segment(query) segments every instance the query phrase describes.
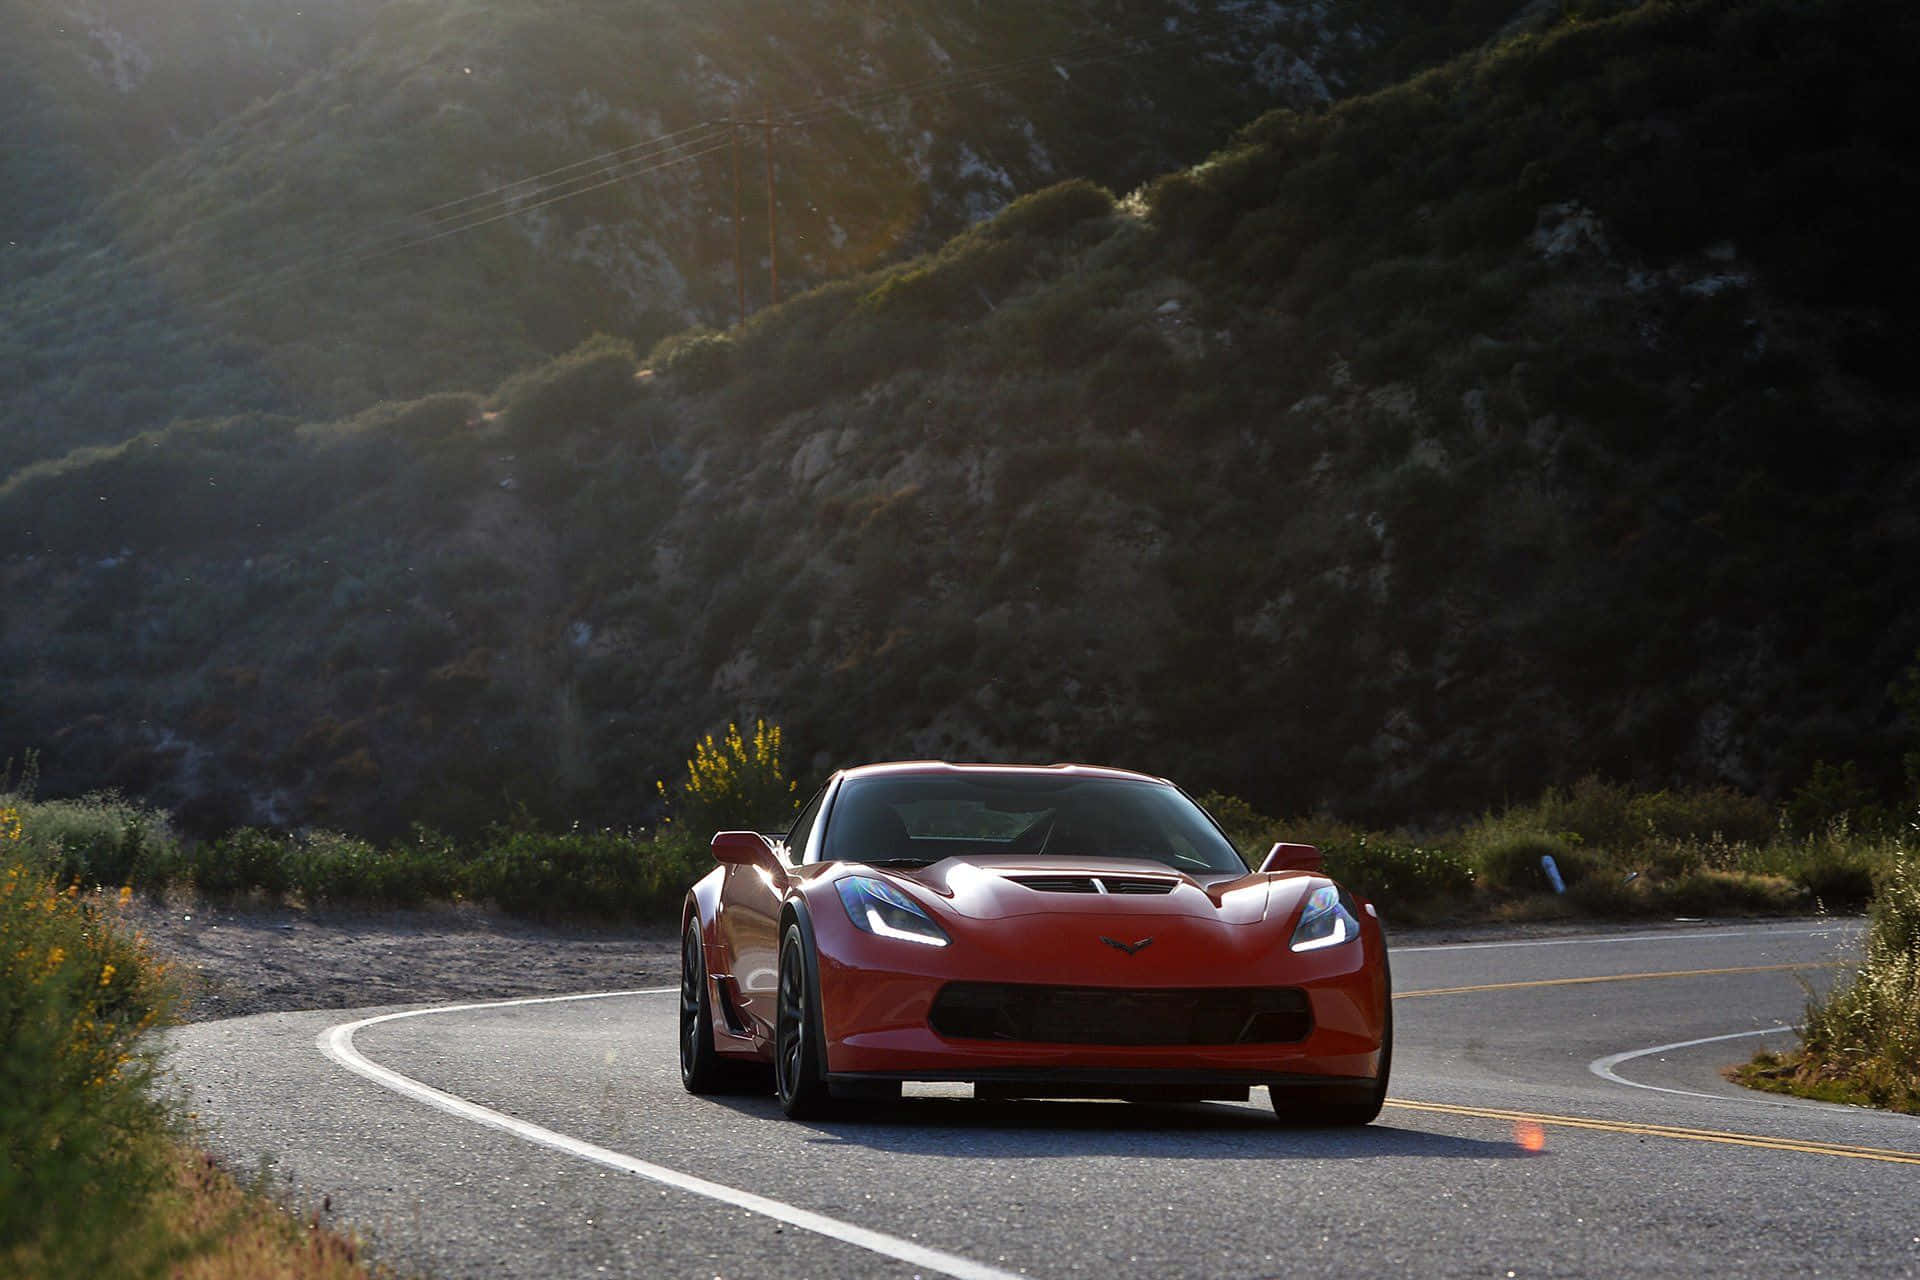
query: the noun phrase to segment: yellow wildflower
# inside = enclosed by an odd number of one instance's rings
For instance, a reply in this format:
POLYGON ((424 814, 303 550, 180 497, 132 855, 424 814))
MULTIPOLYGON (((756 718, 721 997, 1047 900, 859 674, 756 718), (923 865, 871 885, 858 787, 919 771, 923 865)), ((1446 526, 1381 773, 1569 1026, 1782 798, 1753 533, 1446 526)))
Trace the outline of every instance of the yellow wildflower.
POLYGON ((110 963, 106 963, 103 968, 99 982, 100 987, 105 987, 109 985, 116 971, 116 966, 110 963))

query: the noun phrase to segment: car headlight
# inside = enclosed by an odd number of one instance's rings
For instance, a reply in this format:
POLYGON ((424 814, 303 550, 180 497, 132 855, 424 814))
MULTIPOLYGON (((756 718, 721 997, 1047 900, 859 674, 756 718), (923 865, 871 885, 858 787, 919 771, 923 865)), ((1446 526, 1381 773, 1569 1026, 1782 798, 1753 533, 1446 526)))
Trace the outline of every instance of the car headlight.
POLYGON ((915 903, 887 882, 876 878, 851 876, 839 880, 835 886, 853 923, 859 928, 874 935, 931 946, 945 946, 951 941, 935 922, 915 903))
POLYGON ((1294 932, 1290 945, 1291 951, 1302 952, 1331 947, 1357 938, 1359 934, 1358 922, 1344 895, 1336 886, 1329 884, 1318 888, 1309 896, 1306 907, 1294 932))

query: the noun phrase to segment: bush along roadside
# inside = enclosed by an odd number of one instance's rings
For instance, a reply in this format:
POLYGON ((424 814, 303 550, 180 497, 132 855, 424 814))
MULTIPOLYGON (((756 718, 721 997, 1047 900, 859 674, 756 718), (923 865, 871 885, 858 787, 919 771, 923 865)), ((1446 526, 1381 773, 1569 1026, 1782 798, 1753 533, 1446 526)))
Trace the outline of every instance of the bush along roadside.
POLYGON ((1896 859, 1870 911, 1864 962, 1857 974, 1824 998, 1810 1000, 1800 1048, 1784 1053, 1764 1052, 1731 1073, 1734 1079, 1752 1087, 1830 1101, 1856 1103, 1920 1115, 1920 858, 1909 851, 1896 859))
MULTIPOLYGON (((1278 821, 1218 792, 1202 797, 1252 866, 1279 840, 1317 844, 1332 875, 1375 901, 1392 924, 1860 912, 1904 849, 1906 836, 1883 823, 1854 825, 1847 813, 1831 814, 1817 831, 1805 831, 1765 802, 1724 789, 1640 792, 1595 779, 1436 833, 1376 832, 1326 816, 1278 821), (1553 888, 1542 859, 1551 858, 1565 892, 1553 888)), ((163 894, 178 888, 221 900, 251 899, 313 907, 412 907, 428 902, 477 902, 533 918, 624 921, 673 919, 687 887, 708 868, 707 841, 718 827, 782 830, 791 818, 798 787, 780 766, 780 730, 760 723, 749 736, 736 728, 698 743, 681 781, 659 789, 674 815, 654 830, 542 830, 528 820, 495 826, 466 844, 421 827, 384 846, 335 832, 280 833, 242 828, 208 843, 181 840, 166 815, 108 794, 57 801, 0 792, 0 800, 27 818, 19 853, 59 882, 163 894)))
POLYGON ((726 826, 784 830, 796 807, 796 782, 784 773, 780 726, 757 720, 749 734, 734 725, 697 743, 680 781, 656 786, 674 816, 655 831, 573 828, 563 832, 541 831, 527 819, 495 826, 467 845, 418 825, 405 839, 381 846, 339 832, 309 831, 293 834, 243 827, 212 841, 190 842, 177 836, 168 815, 106 792, 67 800, 38 800, 33 796, 33 757, 22 783, 7 790, 11 769, 0 771, 0 802, 17 815, 15 852, 59 884, 137 889, 157 896, 177 887, 225 901, 245 897, 310 906, 411 907, 427 902, 482 901, 522 916, 617 921, 675 918, 689 885, 708 869, 707 844, 714 829, 726 826))
POLYGON ((1429 836, 1373 832, 1322 815, 1289 821, 1267 818, 1233 797, 1214 794, 1202 798, 1249 861, 1256 862, 1277 839, 1319 845, 1330 873, 1374 900, 1393 924, 1491 921, 1856 912, 1864 908, 1904 848, 1902 836, 1881 823, 1854 825, 1845 812, 1832 815, 1816 832, 1799 829, 1764 801, 1722 788, 1647 792, 1592 779, 1429 836), (1556 891, 1543 862, 1550 857, 1565 891, 1556 891))
POLYGON ((32 839, 45 836, 18 806, 0 801, 0 1274, 31 1280, 68 1276, 117 1277, 365 1277, 354 1242, 310 1224, 304 1228, 263 1198, 243 1190, 189 1144, 185 1118, 158 1086, 159 1052, 148 1032, 165 1021, 176 999, 166 968, 118 918, 127 894, 91 892, 55 879, 28 850, 32 839))

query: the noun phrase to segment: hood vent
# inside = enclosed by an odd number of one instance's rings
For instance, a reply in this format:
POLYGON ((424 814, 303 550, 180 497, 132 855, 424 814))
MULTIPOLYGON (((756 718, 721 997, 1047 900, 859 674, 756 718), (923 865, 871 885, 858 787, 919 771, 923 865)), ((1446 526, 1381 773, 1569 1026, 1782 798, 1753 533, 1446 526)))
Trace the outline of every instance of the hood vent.
POLYGON ((1168 878, 1118 875, 1016 875, 1007 878, 1033 891, 1052 893, 1134 895, 1162 896, 1172 893, 1178 882, 1168 878))
POLYGON ((1177 881, 1152 877, 1133 877, 1107 876, 1098 878, 1109 894, 1158 895, 1170 894, 1176 886, 1177 881))

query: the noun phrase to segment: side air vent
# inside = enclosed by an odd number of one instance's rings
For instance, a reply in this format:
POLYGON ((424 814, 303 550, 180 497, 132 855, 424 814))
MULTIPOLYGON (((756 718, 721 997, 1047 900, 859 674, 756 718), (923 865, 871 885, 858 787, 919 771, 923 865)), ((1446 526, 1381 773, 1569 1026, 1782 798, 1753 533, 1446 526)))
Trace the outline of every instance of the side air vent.
POLYGON ((1155 877, 1118 876, 1032 875, 1007 877, 1013 881, 1033 891, 1053 893, 1137 895, 1168 895, 1176 888, 1177 881, 1155 877))

